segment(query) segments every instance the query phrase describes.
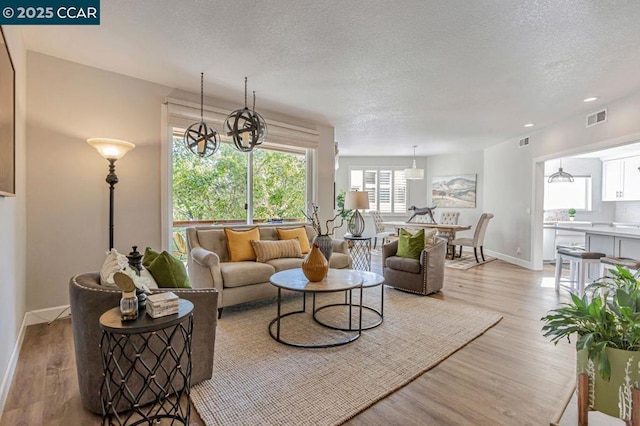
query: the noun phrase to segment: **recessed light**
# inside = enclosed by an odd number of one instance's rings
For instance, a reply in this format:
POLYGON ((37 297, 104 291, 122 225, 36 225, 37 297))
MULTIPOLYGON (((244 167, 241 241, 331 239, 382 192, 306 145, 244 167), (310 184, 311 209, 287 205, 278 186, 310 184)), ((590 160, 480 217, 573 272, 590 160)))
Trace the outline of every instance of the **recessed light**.
POLYGON ((583 102, 592 102, 598 99, 598 97, 588 97, 583 100, 583 102))
POLYGON ((534 125, 534 123, 528 123, 523 126, 527 128, 529 127, 533 127, 534 125))

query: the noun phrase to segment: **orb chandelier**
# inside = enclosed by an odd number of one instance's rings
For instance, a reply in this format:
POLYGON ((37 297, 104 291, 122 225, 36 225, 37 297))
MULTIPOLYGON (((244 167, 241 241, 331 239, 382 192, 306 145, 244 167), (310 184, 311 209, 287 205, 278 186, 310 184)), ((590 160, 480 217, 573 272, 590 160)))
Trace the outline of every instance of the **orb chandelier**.
POLYGON ((193 153, 201 157, 208 157, 212 155, 218 150, 220 143, 218 132, 212 127, 205 123, 203 116, 203 73, 201 73, 201 106, 200 110, 201 114, 201 118, 200 122, 195 123, 188 127, 184 135, 184 142, 188 149, 193 153))
POLYGON ((564 171, 562 167, 562 159, 560 159, 560 166, 558 170, 558 172, 556 172, 549 176, 548 181, 548 183, 570 183, 574 182, 574 177, 570 174, 564 171))
POLYGON ((255 90, 253 93, 253 109, 247 108, 247 77, 245 77, 245 104, 244 108, 233 111, 226 119, 224 125, 225 133, 232 138, 235 148, 242 152, 249 152, 264 142, 267 132, 267 126, 265 121, 260 114, 255 112, 255 90))

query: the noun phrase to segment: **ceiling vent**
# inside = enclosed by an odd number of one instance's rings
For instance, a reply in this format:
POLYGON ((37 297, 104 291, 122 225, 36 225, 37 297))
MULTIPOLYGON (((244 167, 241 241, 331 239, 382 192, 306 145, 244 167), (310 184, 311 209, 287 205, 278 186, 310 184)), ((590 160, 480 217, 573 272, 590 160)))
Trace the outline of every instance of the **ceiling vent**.
POLYGON ((519 147, 521 148, 525 147, 529 145, 530 141, 529 137, 525 137, 519 140, 519 147))
POLYGON ((607 115, 607 110, 606 108, 602 110, 591 114, 590 114, 586 116, 586 128, 590 127, 606 122, 608 114, 607 115))

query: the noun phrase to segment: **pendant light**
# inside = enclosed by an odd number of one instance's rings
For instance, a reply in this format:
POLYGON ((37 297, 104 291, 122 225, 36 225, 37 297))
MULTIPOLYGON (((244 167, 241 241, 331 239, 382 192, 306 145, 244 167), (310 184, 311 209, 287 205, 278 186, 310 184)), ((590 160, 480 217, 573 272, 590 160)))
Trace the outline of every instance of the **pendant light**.
POLYGON ((569 183, 574 182, 574 177, 570 174, 564 171, 563 172, 562 163, 562 159, 560 159, 560 166, 558 170, 558 172, 552 174, 548 179, 548 183, 569 183))
POLYGON ((186 129, 184 136, 184 141, 188 149, 193 153, 201 157, 208 157, 212 155, 218 150, 220 142, 218 132, 212 127, 205 123, 203 116, 203 73, 201 73, 201 121, 193 124, 186 129))
POLYGON ((416 163, 415 153, 417 146, 418 145, 413 145, 414 152, 413 159, 413 164, 411 168, 409 168, 405 169, 405 179, 412 180, 416 180, 423 179, 424 177, 424 169, 418 169, 416 163))
POLYGON ((247 77, 245 77, 245 104, 244 108, 233 111, 225 120, 224 127, 227 136, 231 136, 236 149, 242 152, 249 152, 264 142, 267 132, 266 122, 261 115, 255 112, 255 90, 253 93, 253 109, 247 108, 247 77))

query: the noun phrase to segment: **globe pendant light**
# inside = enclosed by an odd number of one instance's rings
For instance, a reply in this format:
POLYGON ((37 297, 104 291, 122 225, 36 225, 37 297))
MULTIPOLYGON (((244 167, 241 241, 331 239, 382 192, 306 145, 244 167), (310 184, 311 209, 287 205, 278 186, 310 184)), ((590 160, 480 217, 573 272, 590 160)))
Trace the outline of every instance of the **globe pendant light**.
POLYGON ((261 115, 255 112, 255 90, 253 93, 253 109, 247 108, 247 77, 245 77, 245 104, 244 108, 233 111, 225 120, 224 127, 227 136, 231 136, 236 149, 242 152, 249 152, 264 142, 267 132, 266 122, 261 115))
POLYGON ((570 174, 564 171, 563 172, 562 163, 562 158, 560 161, 560 166, 557 172, 550 175, 548 179, 548 183, 569 183, 574 182, 574 177, 570 174))
POLYGON ((193 124, 186 129, 184 136, 184 142, 188 149, 193 153, 201 157, 208 157, 212 155, 218 150, 220 143, 218 132, 212 127, 205 123, 203 117, 203 73, 201 73, 201 121, 193 124))
POLYGON ((424 169, 418 169, 416 164, 415 151, 417 147, 417 145, 412 146, 414 149, 413 164, 411 168, 409 168, 405 169, 405 179, 412 180, 416 180, 423 179, 424 177, 424 169))

